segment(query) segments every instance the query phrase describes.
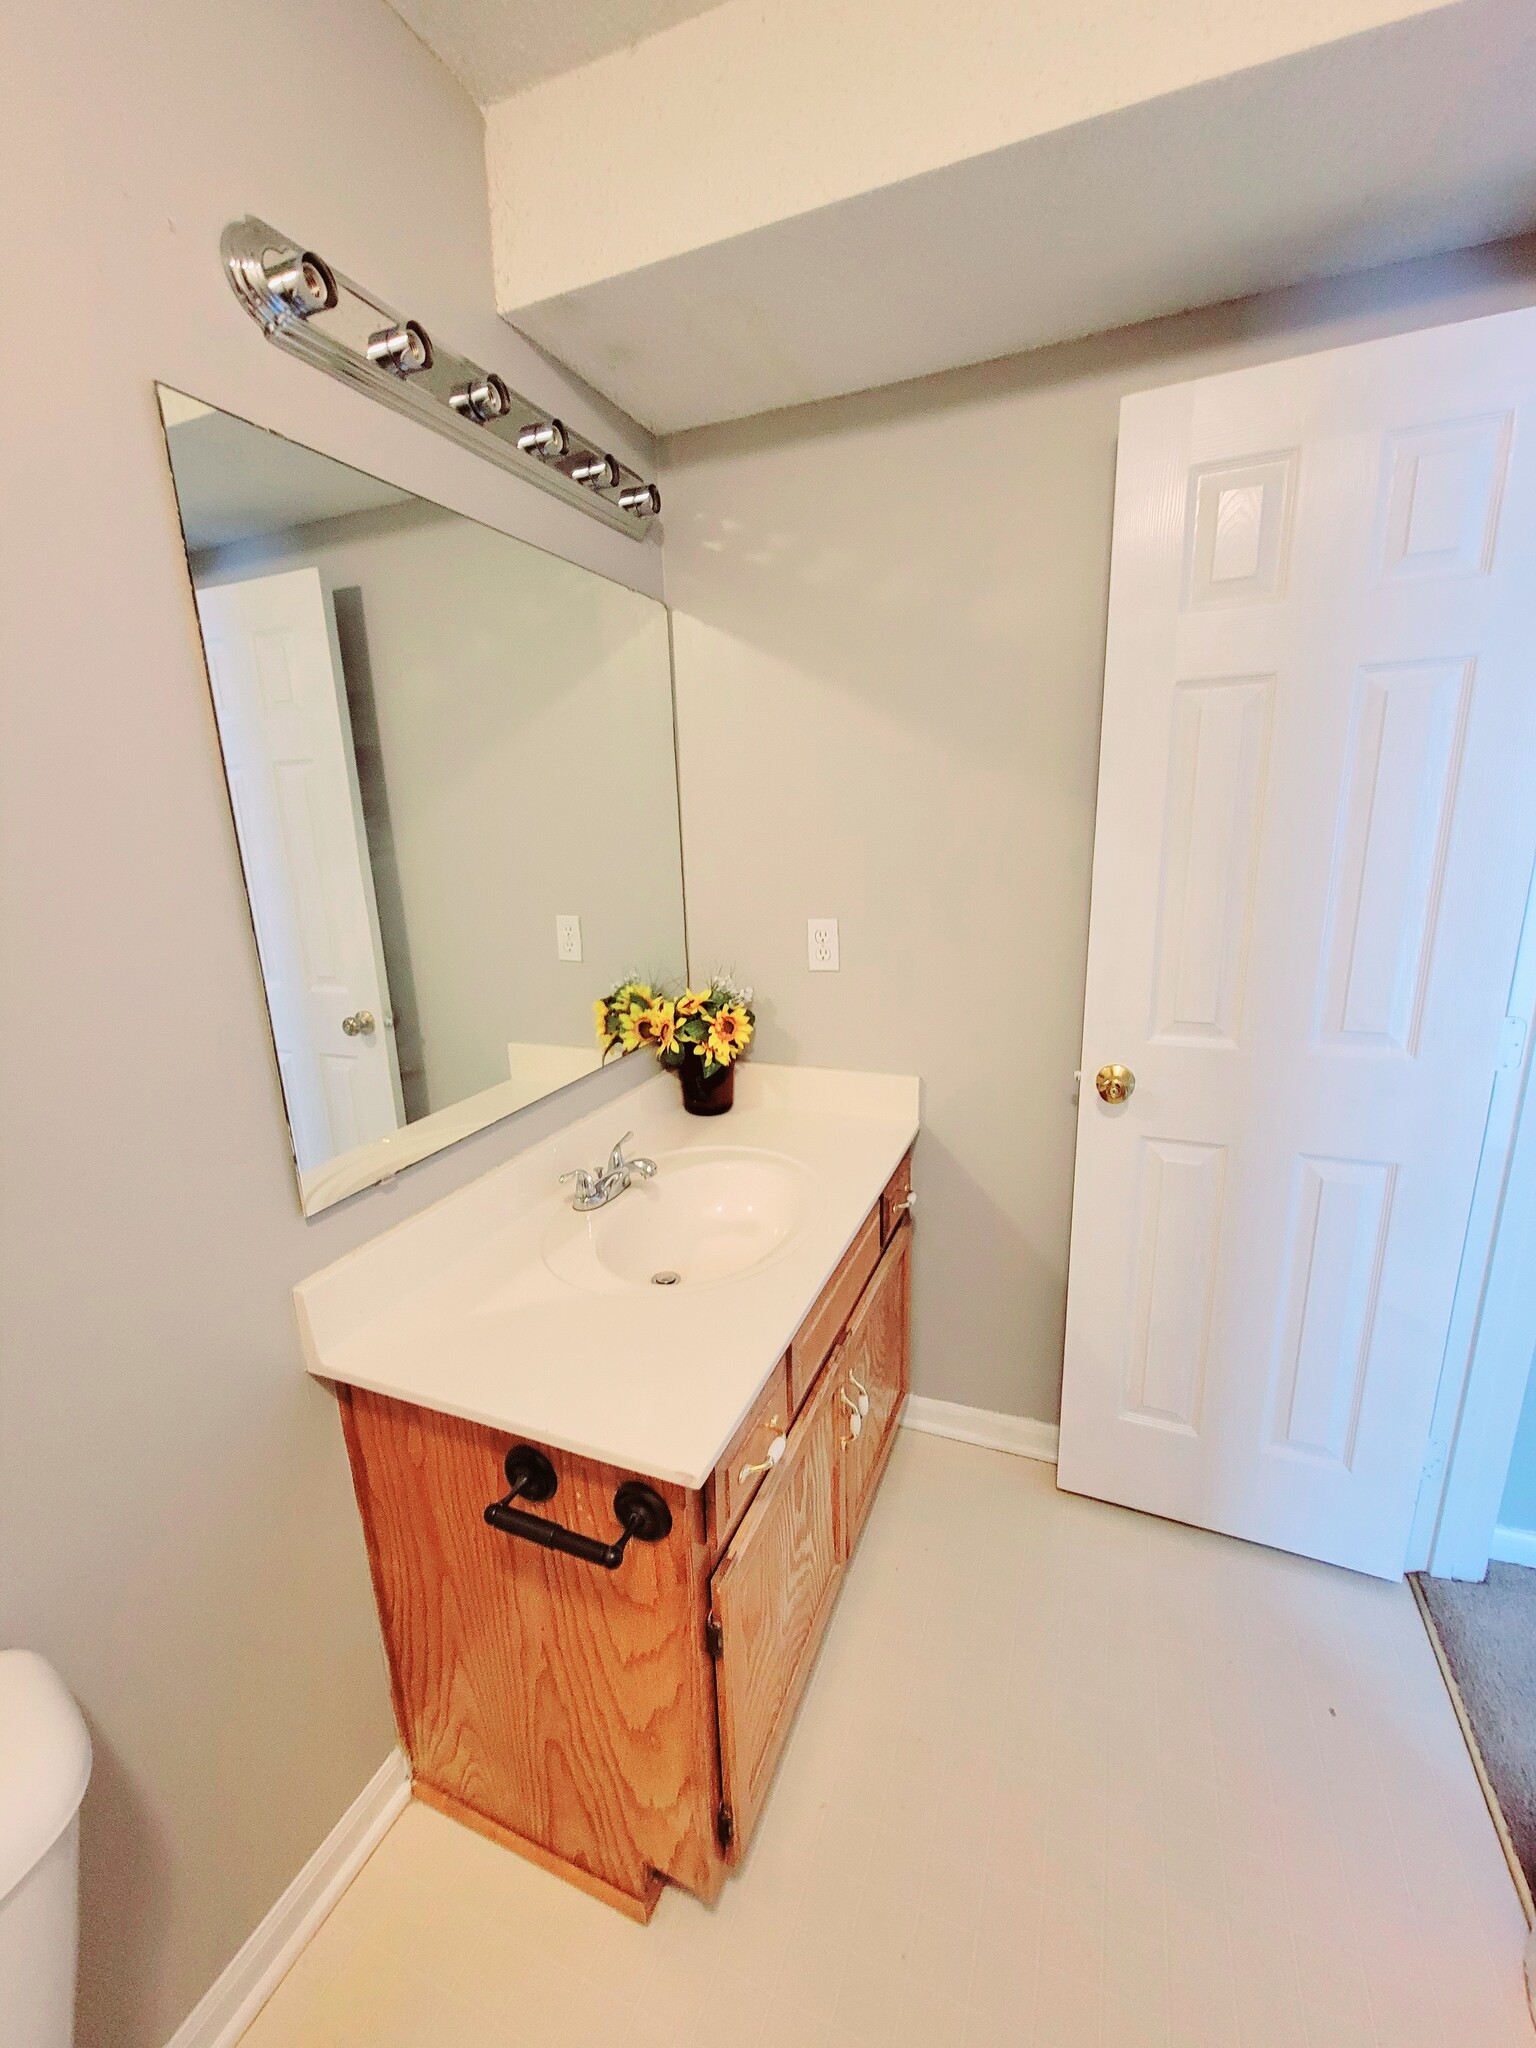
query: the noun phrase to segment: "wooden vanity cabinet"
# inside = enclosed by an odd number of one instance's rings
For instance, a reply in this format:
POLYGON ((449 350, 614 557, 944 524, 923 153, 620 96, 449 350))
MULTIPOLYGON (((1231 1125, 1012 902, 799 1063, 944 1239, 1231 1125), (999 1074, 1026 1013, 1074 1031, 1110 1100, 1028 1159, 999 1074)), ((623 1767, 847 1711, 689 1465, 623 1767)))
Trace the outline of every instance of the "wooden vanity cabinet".
POLYGON ((884 1196, 872 1211, 797 1332, 789 1354, 790 1397, 794 1411, 799 1411, 873 1274, 881 1255, 884 1196))
POLYGON ((882 1197, 881 1208, 882 1242, 888 1242, 904 1216, 911 1211, 913 1204, 911 1172, 912 1159, 910 1151, 887 1185, 882 1197))
MULTIPOLYGON (((489 1528, 483 1509, 507 1491, 502 1465, 516 1438, 362 1389, 340 1388, 342 1415, 389 1662, 395 1713, 418 1797, 644 1921, 667 1879, 710 1900, 750 1841, 836 1597, 894 1440, 909 1382, 910 1220, 890 1199, 911 1155, 870 1215, 704 1489, 656 1486, 672 1514, 672 1532, 659 1543, 632 1541, 615 1571, 489 1528), (821 1356, 796 1413, 790 1408, 796 1349, 821 1356), (778 1434, 787 1440, 777 1464, 767 1454, 778 1434)), ((559 1485, 550 1503, 532 1511, 607 1544, 615 1534, 614 1491, 631 1474, 547 1448, 559 1485)))
POLYGON ((866 1519, 895 1438, 895 1430, 909 1390, 910 1256, 911 1226, 902 1219, 826 1370, 835 1387, 841 1446, 840 1465, 841 1531, 844 1557, 850 1555, 866 1519))
POLYGON ((717 1698, 722 1796, 720 1827, 721 1847, 731 1862, 740 1859, 751 1839, 838 1588, 843 1560, 839 1537, 837 1390, 825 1373, 795 1426, 789 1450, 772 1487, 764 1489, 711 1580, 711 1629, 718 1655, 717 1698))
MULTIPOLYGON (((567 1877, 635 1918, 648 1918, 665 1876, 708 1898, 719 1888, 713 1673, 704 1650, 708 1581, 701 1493, 657 1486, 673 1515, 673 1533, 659 1544, 633 1543, 615 1572, 496 1532, 483 1521, 485 1505, 506 1493, 507 1433, 359 1389, 343 1389, 342 1412, 389 1664, 395 1714, 417 1797, 567 1877)), ((604 1542, 615 1534, 613 1494, 628 1473, 550 1448, 559 1488, 543 1514, 604 1542)))
POLYGON ((795 1425, 784 1465, 748 1515, 711 1579, 711 1613, 719 1659, 717 1685, 724 1848, 732 1861, 739 1860, 751 1839, 840 1585, 895 1439, 909 1380, 910 1227, 903 1224, 888 1247, 795 1425), (858 1405, 860 1388, 867 1388, 867 1413, 858 1405))
POLYGON ((705 1519, 712 1555, 717 1558, 767 1474, 774 1469, 774 1446, 782 1444, 787 1452, 787 1435, 792 1418, 789 1390, 789 1362, 787 1354, 776 1366, 748 1416, 712 1474, 705 1490, 705 1519))

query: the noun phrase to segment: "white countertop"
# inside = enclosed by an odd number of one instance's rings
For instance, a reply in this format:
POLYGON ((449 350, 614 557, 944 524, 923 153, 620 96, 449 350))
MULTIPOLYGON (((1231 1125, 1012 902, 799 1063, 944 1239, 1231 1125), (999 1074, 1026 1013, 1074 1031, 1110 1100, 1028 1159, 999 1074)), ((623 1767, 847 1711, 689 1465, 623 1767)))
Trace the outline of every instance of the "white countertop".
POLYGON ((299 1284, 294 1293, 308 1371, 687 1488, 702 1486, 918 1131, 919 1084, 915 1078, 769 1066, 750 1059, 737 1070, 735 1108, 723 1118, 694 1118, 683 1112, 676 1077, 663 1073, 409 1219, 299 1284), (632 1154, 664 1155, 725 1145, 774 1153, 803 1167, 815 1191, 800 1226, 770 1262, 712 1286, 591 1291, 555 1275, 544 1255, 545 1239, 568 1196, 557 1176, 574 1165, 601 1165, 621 1131, 633 1127, 632 1154))

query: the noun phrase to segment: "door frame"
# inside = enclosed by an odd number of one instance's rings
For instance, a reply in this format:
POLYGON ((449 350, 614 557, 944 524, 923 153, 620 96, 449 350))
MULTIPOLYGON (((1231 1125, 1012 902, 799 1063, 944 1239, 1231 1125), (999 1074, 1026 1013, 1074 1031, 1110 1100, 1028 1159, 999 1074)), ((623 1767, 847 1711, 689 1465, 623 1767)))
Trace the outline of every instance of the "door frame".
POLYGON ((1534 870, 1506 1010, 1506 1049, 1493 1076, 1483 1144, 1406 1568, 1477 1582, 1485 1577, 1536 1343, 1536 1181, 1536 1067, 1532 1046, 1536 1016, 1536 875, 1534 870))

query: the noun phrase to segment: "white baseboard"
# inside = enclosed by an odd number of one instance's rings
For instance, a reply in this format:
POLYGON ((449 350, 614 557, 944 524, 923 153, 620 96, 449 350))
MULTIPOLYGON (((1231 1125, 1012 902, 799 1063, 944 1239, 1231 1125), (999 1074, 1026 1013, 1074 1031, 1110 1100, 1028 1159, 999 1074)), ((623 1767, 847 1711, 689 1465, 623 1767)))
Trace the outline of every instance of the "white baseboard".
POLYGON ((1051 1463, 1057 1460, 1059 1428, 1035 1419, 976 1408, 912 1394, 902 1417, 904 1426, 978 1446, 1051 1463))
POLYGON ((410 1773, 404 1753, 395 1749, 176 2032, 166 2048, 233 2048, 410 1798, 410 1773))
POLYGON ((1491 1560, 1536 1568, 1536 1530, 1506 1526, 1501 1524, 1494 1529, 1489 1552, 1491 1560))

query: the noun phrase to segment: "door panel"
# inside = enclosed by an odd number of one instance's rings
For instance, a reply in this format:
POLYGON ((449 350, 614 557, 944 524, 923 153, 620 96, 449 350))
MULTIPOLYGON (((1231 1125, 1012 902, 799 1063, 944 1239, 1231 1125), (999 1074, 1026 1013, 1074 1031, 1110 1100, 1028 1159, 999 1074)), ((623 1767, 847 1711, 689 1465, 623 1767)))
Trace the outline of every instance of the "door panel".
POLYGON ((1402 1572, 1536 841, 1536 692, 1530 687, 1530 596, 1536 549, 1536 313, 1523 311, 1128 398, 1122 409, 1075 1190, 1059 1477, 1066 1487, 1394 1578, 1402 1572), (1092 1077, 1112 1061, 1137 1075, 1128 1101, 1104 1103, 1092 1077))
POLYGON ((1209 1039, 1231 1044, 1236 1030, 1252 921, 1252 898, 1274 678, 1265 676, 1181 681, 1176 687, 1158 924, 1154 1036, 1162 1040, 1209 1039))
POLYGON ((832 1374, 826 1373, 796 1423, 784 1461, 766 1481, 713 1578, 711 1608, 721 1636, 717 1680, 723 1799, 734 1817, 729 1857, 738 1861, 751 1838, 810 1670, 840 1574, 836 1527, 837 1445, 832 1374))
POLYGON ((1337 832, 1340 855, 1330 895, 1322 1019, 1323 1039, 1413 1051, 1428 974, 1437 905, 1460 778, 1462 746, 1471 693, 1473 663, 1452 660, 1363 669, 1355 678, 1353 726, 1337 832))
POLYGON ((1123 1402, 1127 1413, 1189 1432, 1199 1427, 1208 1357, 1211 1307, 1215 1281, 1226 1162, 1225 1147, 1148 1138, 1142 1145, 1141 1223, 1133 1325, 1123 1402))
POLYGON ((911 1225, 903 1219, 827 1370, 836 1383, 835 1417, 839 1438, 841 1469, 841 1552, 845 1559, 852 1553, 867 1515, 907 1395, 909 1359, 911 1225))
POLYGON ((200 588, 197 599, 260 959, 298 1164, 307 1173, 344 1151, 394 1132, 404 1121, 390 1009, 338 655, 321 576, 313 567, 200 588), (348 1036, 341 1021, 361 1011, 372 1017, 373 1029, 348 1036))

